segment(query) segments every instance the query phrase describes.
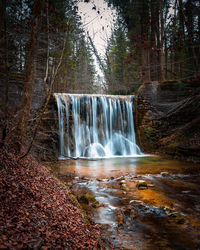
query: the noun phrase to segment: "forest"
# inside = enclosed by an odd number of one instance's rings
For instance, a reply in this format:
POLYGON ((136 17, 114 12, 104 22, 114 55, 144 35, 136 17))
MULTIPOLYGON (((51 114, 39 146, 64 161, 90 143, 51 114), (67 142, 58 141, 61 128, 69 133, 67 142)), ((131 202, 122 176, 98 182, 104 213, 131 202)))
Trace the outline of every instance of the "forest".
MULTIPOLYGON (((33 109, 44 105, 47 96, 54 92, 83 93, 129 93, 137 92, 138 87, 144 82, 155 81, 199 79, 200 57, 200 10, 199 1, 191 0, 186 1, 180 0, 169 1, 165 0, 159 1, 154 0, 150 1, 107 1, 109 6, 117 10, 117 19, 107 42, 107 46, 104 55, 99 55, 91 38, 84 29, 81 18, 78 12, 78 1, 65 0, 61 1, 45 1, 3 0, 0 7, 1 12, 0 33, 1 31, 0 49, 1 104, 2 114, 8 115, 7 110, 12 107, 14 112, 21 113, 18 118, 18 129, 22 129, 20 123, 28 124, 32 104, 33 109), (94 62, 95 56, 105 77, 99 79, 94 62)), ((97 15, 102 15, 95 7, 95 3, 93 8, 97 15)), ((104 26, 101 31, 104 32, 104 26)))
POLYGON ((0 190, 2 194, 0 198, 0 248, 5 249, 147 249, 198 249, 200 245, 198 238, 199 222, 197 218, 199 213, 198 198, 200 151, 200 6, 199 0, 0 0, 0 190), (91 174, 90 163, 79 162, 82 156, 99 151, 103 157, 109 146, 103 145, 105 141, 110 145, 109 153, 117 157, 122 153, 125 158, 133 153, 142 158, 136 165, 137 171, 132 172, 133 162, 126 159, 120 166, 120 171, 110 160, 106 176, 100 161, 92 160, 96 170, 99 166, 103 173, 91 174), (111 226, 97 219, 103 207, 114 208, 111 220, 111 226), (99 193, 95 191, 105 185, 104 198, 114 194, 108 191, 114 188, 118 196, 107 204, 98 200, 99 193), (94 39, 98 32, 104 41, 104 51, 100 50, 94 39), (58 160, 64 160, 69 169, 64 171, 58 160), (84 20, 80 4, 85 4, 86 18, 84 20), (90 186, 91 180, 97 183, 98 189, 90 186), (90 25, 97 25, 92 34, 89 30, 90 25), (145 159, 146 155, 156 155, 152 160, 145 159), (79 169, 81 164, 88 167, 89 171, 79 169), (109 10, 110 16, 109 22, 105 15, 109 10), (70 146, 65 144, 74 136, 70 146), (114 144, 122 145, 114 151, 114 144), (84 143, 86 148, 78 154, 84 143), (159 231, 160 219, 164 223, 159 231), (79 136, 82 145, 76 144, 79 136), (189 234, 190 224, 194 235, 189 234), (96 140, 96 130, 101 131, 96 140), (99 148, 89 148, 96 143, 99 148), (140 229, 147 236, 141 237, 140 229), (83 182, 89 191, 84 191, 83 182), (91 19, 91 11, 96 17, 91 19), (77 130, 73 122, 79 125, 77 130), (182 191, 183 198, 178 197, 182 191), (135 230, 134 236, 129 233, 135 230), (149 225, 149 233, 145 223, 149 225), (157 205, 159 212, 154 210, 157 205), (178 163, 174 159, 183 161, 178 163), (75 166, 79 167, 70 171, 75 166), (151 174, 153 179, 148 179, 151 174), (124 237, 126 233, 127 243, 124 237))

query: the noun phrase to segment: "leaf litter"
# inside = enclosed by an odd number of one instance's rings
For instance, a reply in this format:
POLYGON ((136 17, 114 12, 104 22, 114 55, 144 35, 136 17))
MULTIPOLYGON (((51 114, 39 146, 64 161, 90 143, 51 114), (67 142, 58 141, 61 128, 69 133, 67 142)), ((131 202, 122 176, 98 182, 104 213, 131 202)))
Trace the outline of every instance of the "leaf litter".
POLYGON ((18 161, 17 156, 10 152, 8 152, 4 149, 0 149, 0 249, 26 249, 24 248, 34 249, 103 249, 100 243, 101 235, 100 226, 96 224, 90 225, 86 222, 76 203, 72 199, 67 189, 57 182, 48 169, 35 161, 29 156, 22 160, 18 161))

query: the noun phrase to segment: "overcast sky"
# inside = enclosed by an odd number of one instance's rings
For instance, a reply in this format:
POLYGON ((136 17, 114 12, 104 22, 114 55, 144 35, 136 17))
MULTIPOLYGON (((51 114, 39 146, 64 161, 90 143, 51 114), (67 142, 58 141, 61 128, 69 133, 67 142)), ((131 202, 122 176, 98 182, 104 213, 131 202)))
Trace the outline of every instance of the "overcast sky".
POLYGON ((114 21, 116 16, 115 15, 115 10, 108 8, 108 7, 107 3, 103 0, 92 0, 88 3, 86 3, 82 0, 78 3, 79 10, 79 14, 82 18, 82 21, 84 25, 85 30, 89 32, 90 37, 91 37, 96 48, 99 53, 99 54, 103 54, 105 50, 107 40, 110 36, 112 27, 113 27, 114 21))

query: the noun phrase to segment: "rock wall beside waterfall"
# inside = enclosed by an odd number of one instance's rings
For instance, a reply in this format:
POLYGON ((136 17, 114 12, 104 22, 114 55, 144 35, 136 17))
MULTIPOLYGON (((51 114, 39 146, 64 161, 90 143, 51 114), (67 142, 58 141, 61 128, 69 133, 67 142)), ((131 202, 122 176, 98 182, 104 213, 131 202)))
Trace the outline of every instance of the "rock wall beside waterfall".
POLYGON ((57 107, 56 103, 54 98, 52 97, 49 103, 41 122, 31 153, 38 161, 50 161, 57 160, 59 155, 59 135, 57 107))
POLYGON ((149 153, 159 153, 179 158, 195 161, 200 161, 200 83, 196 81, 187 82, 170 81, 162 83, 154 82, 144 83, 140 88, 136 100, 136 127, 139 144, 144 152, 149 153))

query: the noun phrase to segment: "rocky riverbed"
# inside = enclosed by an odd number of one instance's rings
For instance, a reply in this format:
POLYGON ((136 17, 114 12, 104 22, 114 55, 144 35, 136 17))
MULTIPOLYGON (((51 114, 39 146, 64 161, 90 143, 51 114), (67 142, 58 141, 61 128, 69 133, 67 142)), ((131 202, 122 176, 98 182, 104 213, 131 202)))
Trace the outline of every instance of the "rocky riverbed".
POLYGON ((200 248, 200 223, 199 219, 200 211, 200 193, 199 189, 200 179, 200 165, 169 160, 158 157, 145 157, 136 159, 131 158, 123 159, 114 159, 98 161, 72 160, 60 162, 53 164, 46 164, 60 180, 69 186, 71 190, 76 196, 79 202, 86 212, 90 220, 100 224, 103 232, 103 241, 112 243, 116 248, 129 249, 196 249, 200 248))

